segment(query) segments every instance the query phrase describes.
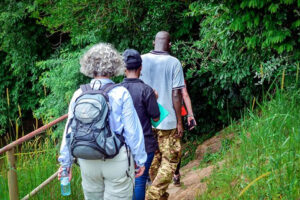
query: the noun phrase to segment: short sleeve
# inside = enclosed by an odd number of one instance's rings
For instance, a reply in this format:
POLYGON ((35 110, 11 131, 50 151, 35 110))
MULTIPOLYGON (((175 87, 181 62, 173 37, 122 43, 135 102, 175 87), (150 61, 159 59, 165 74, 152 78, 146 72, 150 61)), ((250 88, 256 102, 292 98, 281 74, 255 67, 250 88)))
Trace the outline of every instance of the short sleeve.
POLYGON ((146 107, 148 115, 153 119, 158 118, 160 115, 160 113, 157 101, 155 95, 155 94, 152 88, 149 88, 149 89, 146 95, 145 102, 146 107))
POLYGON ((179 61, 177 59, 177 61, 173 69, 172 80, 172 89, 175 89, 182 88, 186 85, 184 83, 184 78, 183 71, 182 67, 179 61))

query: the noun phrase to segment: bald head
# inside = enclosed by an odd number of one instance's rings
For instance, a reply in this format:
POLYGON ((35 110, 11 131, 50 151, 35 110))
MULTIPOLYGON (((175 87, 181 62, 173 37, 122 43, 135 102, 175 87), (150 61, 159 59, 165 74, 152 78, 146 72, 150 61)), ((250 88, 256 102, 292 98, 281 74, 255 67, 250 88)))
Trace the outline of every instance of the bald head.
POLYGON ((155 37, 154 46, 154 50, 159 51, 169 51, 170 49, 171 44, 170 43, 170 34, 168 32, 164 31, 161 31, 157 33, 155 37))
POLYGON ((170 38, 170 34, 168 32, 164 31, 161 31, 157 33, 155 37, 155 40, 168 40, 169 42, 170 38))

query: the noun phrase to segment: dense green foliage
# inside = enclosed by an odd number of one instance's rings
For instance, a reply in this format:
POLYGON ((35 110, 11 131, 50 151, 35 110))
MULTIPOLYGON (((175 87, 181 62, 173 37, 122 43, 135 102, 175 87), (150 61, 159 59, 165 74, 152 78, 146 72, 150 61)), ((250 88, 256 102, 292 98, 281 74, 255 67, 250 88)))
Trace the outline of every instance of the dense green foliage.
POLYGON ((35 62, 40 59, 45 59, 47 55, 51 52, 51 47, 48 40, 46 38, 45 28, 36 24, 35 20, 29 17, 32 11, 32 1, 15 1, 7 0, 0 2, 0 67, 1 65, 0 77, 0 136, 9 127, 9 119, 13 122, 15 121, 18 115, 18 104, 23 111, 23 114, 30 116, 38 103, 40 97, 43 96, 43 90, 39 82, 39 77, 42 71, 35 66, 35 62), (7 100, 7 94, 9 98, 9 106, 7 100))
MULTIPOLYGON (((230 0, 225 3, 230 9, 229 17, 233 20, 229 29, 242 33, 248 48, 268 50, 268 49, 277 51, 279 53, 290 52, 296 49, 299 44, 299 29, 300 23, 299 14, 299 7, 300 2, 291 0, 279 1, 255 1, 257 0, 243 1, 230 0)), ((294 52, 298 54, 300 52, 294 52)))
POLYGON ((18 104, 22 110, 23 117, 30 118, 33 110, 37 118, 48 121, 59 116, 67 111, 67 106, 73 92, 77 89, 79 84, 89 81, 79 73, 79 59, 87 47, 98 42, 108 42, 113 44, 118 50, 122 51, 127 48, 135 48, 142 52, 147 52, 152 49, 152 41, 156 32, 160 30, 166 30, 171 33, 173 42, 172 53, 179 58, 183 65, 198 124, 198 132, 210 132, 228 123, 231 118, 240 117, 240 110, 253 101, 254 96, 257 100, 267 87, 285 68, 287 73, 294 73, 299 56, 299 9, 300 3, 294 0, 274 1, 262 1, 250 0, 236 1, 232 0, 190 1, 163 1, 159 0, 131 1, 102 1, 90 0, 78 1, 58 0, 54 1, 41 0, 11 1, 7 0, 0 3, 0 55, 1 75, 0 94, 0 117, 1 135, 18 117, 18 104), (6 88, 9 93, 10 103, 8 108, 6 88))
POLYGON ((123 50, 129 47, 136 48, 140 50, 151 47, 151 41, 158 30, 170 30, 175 37, 179 37, 188 31, 177 26, 177 22, 182 25, 185 19, 181 17, 181 12, 188 7, 188 2, 176 1, 169 1, 154 0, 140 1, 136 0, 128 1, 103 1, 93 0, 77 1, 59 0, 54 2, 45 0, 35 0, 37 9, 32 15, 52 33, 59 31, 62 33, 69 34, 71 40, 71 44, 78 47, 84 47, 89 44, 93 44, 100 41, 107 42, 114 44, 118 49, 123 50))
POLYGON ((218 167, 208 179, 208 190, 196 199, 294 199, 298 199, 300 196, 299 179, 300 161, 299 155, 300 151, 300 120, 296 120, 300 118, 300 93, 299 89, 293 89, 287 92, 277 92, 271 101, 265 102, 254 112, 249 111, 239 123, 234 123, 228 131, 234 132, 236 137, 231 147, 225 155, 220 153, 207 156, 211 164, 216 164, 220 161, 225 161, 222 167, 218 167))
POLYGON ((225 123, 226 123, 232 118, 240 116, 240 110, 251 103, 254 98, 259 99, 260 94, 264 91, 275 77, 286 67, 290 72, 295 74, 296 68, 295 62, 299 59, 299 25, 295 25, 299 19, 299 3, 295 1, 278 2, 279 8, 276 12, 270 12, 269 7, 275 2, 261 1, 248 1, 199 1, 191 3, 189 7, 189 11, 185 13, 186 17, 194 19, 199 22, 199 35, 194 37, 190 40, 178 41, 174 50, 174 54, 178 56, 187 70, 187 76, 192 97, 197 105, 195 108, 199 122, 206 132, 225 123), (277 40, 266 36, 268 33, 273 33, 281 38, 277 40), (280 30, 285 30, 291 33, 289 36, 283 36, 280 30), (260 2, 259 8, 257 8, 256 2, 260 2), (292 44, 289 48, 284 48, 292 44), (257 20, 252 16, 256 16, 257 20))

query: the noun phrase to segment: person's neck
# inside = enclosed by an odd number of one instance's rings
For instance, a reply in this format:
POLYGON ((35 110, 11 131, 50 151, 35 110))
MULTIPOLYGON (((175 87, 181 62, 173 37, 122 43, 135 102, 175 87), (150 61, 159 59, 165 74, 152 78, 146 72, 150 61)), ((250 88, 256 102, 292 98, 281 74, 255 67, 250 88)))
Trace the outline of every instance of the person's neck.
POLYGON ((106 76, 95 76, 94 79, 110 79, 110 77, 106 76))
POLYGON ((137 73, 133 72, 134 73, 128 73, 126 74, 126 78, 131 79, 135 78, 139 78, 139 75, 137 73))
POLYGON ((154 47, 154 51, 158 51, 169 52, 169 50, 166 45, 155 45, 154 47))
POLYGON ((154 48, 154 51, 165 52, 169 52, 167 49, 163 48, 154 48))

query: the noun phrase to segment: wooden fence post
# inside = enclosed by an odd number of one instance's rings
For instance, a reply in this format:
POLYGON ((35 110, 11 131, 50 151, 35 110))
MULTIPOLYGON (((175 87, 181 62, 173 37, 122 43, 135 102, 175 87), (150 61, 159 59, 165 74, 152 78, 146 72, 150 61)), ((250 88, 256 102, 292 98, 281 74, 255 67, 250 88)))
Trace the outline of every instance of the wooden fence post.
POLYGON ((10 200, 19 200, 18 186, 17 177, 16 166, 15 162, 14 147, 6 152, 7 156, 8 165, 9 169, 8 174, 8 180, 9 194, 10 200))

